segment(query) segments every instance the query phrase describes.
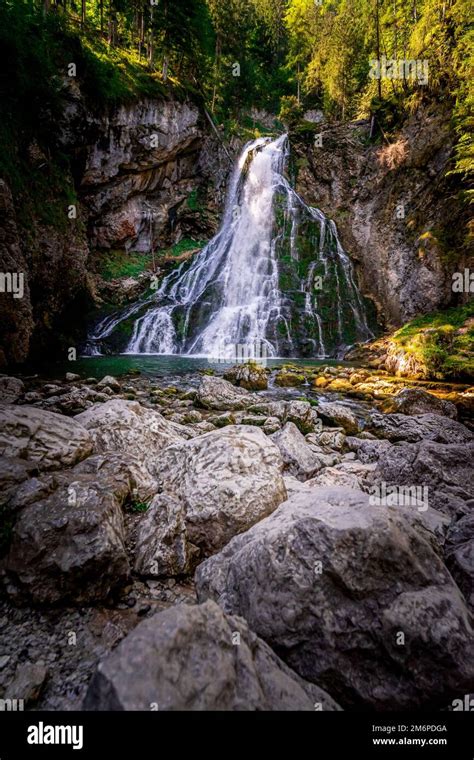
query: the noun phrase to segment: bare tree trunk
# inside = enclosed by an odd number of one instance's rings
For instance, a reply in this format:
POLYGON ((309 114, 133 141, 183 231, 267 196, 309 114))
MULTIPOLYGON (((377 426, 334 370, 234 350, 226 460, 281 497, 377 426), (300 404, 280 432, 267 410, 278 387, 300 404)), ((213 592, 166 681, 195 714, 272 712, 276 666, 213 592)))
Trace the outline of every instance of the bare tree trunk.
POLYGON ((86 0, 81 0, 81 26, 85 26, 86 16, 86 0))
POLYGON ((100 30, 101 34, 103 34, 104 26, 104 15, 103 0, 100 0, 100 6, 99 4, 100 12, 100 30))
POLYGON ((43 10, 45 14, 49 12, 50 10, 51 4, 51 0, 44 0, 43 3, 43 10))
POLYGON ((214 113, 215 107, 215 103, 217 95, 217 83, 220 71, 220 66, 221 44, 220 36, 218 33, 216 36, 215 54, 214 69, 214 79, 212 100, 211 109, 212 113, 214 113))
POLYGON ((153 6, 151 6, 150 13, 150 30, 149 34, 148 55, 148 61, 150 68, 154 68, 154 41, 153 18, 153 6))
MULTIPOLYGON (((380 67, 380 36, 379 13, 379 0, 375 0, 375 13, 376 35, 376 53, 378 62, 380 67)), ((379 72, 379 76, 377 80, 377 86, 378 98, 381 99, 382 90, 381 89, 381 81, 380 70, 379 72)))

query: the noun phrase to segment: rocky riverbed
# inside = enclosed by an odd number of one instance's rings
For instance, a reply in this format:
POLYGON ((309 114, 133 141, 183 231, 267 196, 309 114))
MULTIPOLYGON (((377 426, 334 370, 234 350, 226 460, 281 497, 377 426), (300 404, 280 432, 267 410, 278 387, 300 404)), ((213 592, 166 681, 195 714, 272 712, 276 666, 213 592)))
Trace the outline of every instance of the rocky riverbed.
POLYGON ((58 379, 0 376, 0 414, 1 494, 0 699, 24 699, 28 709, 376 709, 452 709, 453 702, 474 691, 474 478, 473 387, 396 378, 378 367, 285 367, 273 370, 245 363, 218 375, 210 371, 158 378, 134 373, 97 380, 70 373, 58 379))

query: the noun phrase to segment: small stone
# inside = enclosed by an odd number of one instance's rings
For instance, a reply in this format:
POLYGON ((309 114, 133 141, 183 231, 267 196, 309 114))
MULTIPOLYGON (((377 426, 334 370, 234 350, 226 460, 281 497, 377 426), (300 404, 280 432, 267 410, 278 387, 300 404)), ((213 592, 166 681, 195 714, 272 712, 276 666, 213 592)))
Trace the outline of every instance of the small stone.
POLYGON ((71 372, 67 372, 65 376, 65 380, 68 382, 73 382, 77 381, 81 379, 80 375, 71 372))
POLYGON ((26 705, 39 699, 38 698, 48 675, 48 671, 42 662, 35 663, 27 662, 17 666, 14 678, 8 687, 5 694, 5 699, 23 699, 26 705))
POLYGON ((98 382, 97 387, 103 389, 109 388, 110 390, 118 392, 121 388, 119 381, 113 376, 107 375, 98 382))

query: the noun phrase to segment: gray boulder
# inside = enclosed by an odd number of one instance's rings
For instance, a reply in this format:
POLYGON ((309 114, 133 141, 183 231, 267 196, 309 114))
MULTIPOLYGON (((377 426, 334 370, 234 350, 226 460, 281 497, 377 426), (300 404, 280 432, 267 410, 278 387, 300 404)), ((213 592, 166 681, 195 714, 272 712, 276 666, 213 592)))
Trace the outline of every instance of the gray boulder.
POLYGON ((268 376, 265 367, 255 362, 247 362, 235 366, 231 368, 224 373, 224 379, 239 387, 252 391, 265 390, 268 386, 268 376))
POLYGON ((472 612, 474 612, 474 512, 463 517, 451 526, 447 534, 444 548, 446 563, 452 575, 465 597, 466 601, 472 612))
POLYGON ((196 403, 205 408, 220 411, 233 411, 245 409, 254 402, 254 396, 244 389, 236 387, 226 380, 216 377, 207 375, 203 375, 196 396, 196 403))
POLYGON ((386 452, 393 448, 393 444, 386 440, 380 439, 368 440, 357 437, 348 436, 345 442, 350 451, 356 453, 358 459, 364 463, 375 463, 386 452))
POLYGON ((283 463, 278 449, 259 428, 248 426, 229 426, 179 444, 170 446, 162 452, 160 460, 160 478, 162 493, 156 496, 139 528, 137 538, 136 569, 140 574, 153 576, 178 575, 191 572, 199 560, 216 552, 235 535, 244 531, 269 514, 287 497, 282 475, 283 463))
POLYGON ((283 428, 269 436, 279 449, 282 456, 285 471, 300 480, 303 481, 313 477, 317 471, 321 469, 322 465, 321 461, 308 445, 303 435, 292 422, 287 422, 283 428))
POLYGON ((429 440, 441 443, 451 444, 468 442, 473 440, 474 436, 468 428, 455 420, 432 413, 413 416, 409 416, 402 414, 384 414, 372 411, 368 425, 368 429, 378 437, 394 442, 400 441, 413 442, 424 440, 429 440))
POLYGON ((106 458, 99 456, 89 458, 72 469, 25 481, 18 489, 10 507, 18 512, 9 552, 5 560, 5 576, 6 590, 12 598, 41 604, 68 603, 88 603, 103 600, 128 581, 130 570, 125 547, 125 536, 122 506, 127 500, 151 498, 157 487, 141 464, 123 456, 111 455, 106 458))
POLYGON ((382 483, 399 486, 406 485, 427 487, 429 506, 452 518, 468 513, 473 509, 469 503, 474 492, 474 443, 444 445, 430 441, 423 441, 413 444, 393 445, 380 454, 373 476, 373 483, 382 483))
POLYGON ((0 405, 0 457, 24 459, 37 465, 38 469, 46 470, 70 466, 83 459, 92 452, 93 442, 90 434, 80 422, 55 413, 27 406, 18 406, 0 405))
POLYGON ((159 613, 139 624, 118 646, 110 656, 99 664, 90 684, 84 702, 85 710, 233 711, 290 710, 307 711, 340 709, 328 694, 316 686, 305 682, 279 659, 266 644, 253 633, 242 619, 225 615, 217 605, 210 601, 202 605, 194 606, 181 604, 159 613))
POLYGON ((391 401, 391 411, 407 415, 420 415, 430 413, 441 415, 453 419, 457 419, 457 410, 455 405, 448 401, 438 398, 432 394, 420 388, 403 388, 391 401))
POLYGON ((353 410, 348 406, 341 403, 327 403, 325 402, 318 405, 318 411, 321 418, 329 423, 333 425, 342 427, 348 435, 356 434, 362 429, 362 425, 359 421, 353 410))
POLYGON ((121 399, 114 399, 102 404, 98 404, 73 418, 88 430, 93 441, 95 453, 101 453, 112 451, 128 453, 140 459, 154 476, 159 471, 161 453, 168 445, 188 439, 190 434, 186 427, 167 420, 157 411, 145 407, 135 401, 128 401, 121 399))
POLYGON ((270 645, 302 677, 326 688, 344 706, 391 710, 443 705, 457 693, 468 693, 474 684, 474 635, 465 603, 439 555, 440 548, 432 532, 425 529, 419 517, 406 509, 371 506, 367 495, 357 490, 316 488, 296 495, 247 532, 234 538, 220 553, 199 565, 195 576, 199 601, 211 598, 218 602, 226 613, 242 615, 252 629, 270 645))
POLYGON ((121 388, 120 382, 113 376, 107 375, 100 380, 97 384, 98 389, 104 389, 108 388, 115 392, 119 392, 121 388))
POLYGON ((24 382, 18 378, 6 375, 0 375, 0 403, 15 403, 24 392, 24 382))
POLYGON ((276 418, 284 425, 288 422, 292 422, 305 435, 313 432, 317 429, 322 428, 322 424, 318 417, 318 413, 310 403, 306 401, 290 400, 292 401, 275 401, 255 403, 247 410, 250 412, 276 418))

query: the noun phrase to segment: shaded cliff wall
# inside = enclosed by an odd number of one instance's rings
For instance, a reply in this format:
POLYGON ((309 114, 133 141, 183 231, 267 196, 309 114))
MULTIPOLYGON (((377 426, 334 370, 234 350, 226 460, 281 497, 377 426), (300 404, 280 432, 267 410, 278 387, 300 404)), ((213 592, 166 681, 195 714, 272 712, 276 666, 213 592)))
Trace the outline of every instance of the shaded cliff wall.
POLYGON ((390 326, 398 326, 417 315, 445 308, 468 299, 470 294, 455 294, 452 290, 452 274, 469 265, 469 258, 466 245, 467 209, 460 199, 459 181, 447 175, 453 156, 453 133, 450 127, 450 111, 437 104, 431 107, 423 107, 410 117, 397 135, 379 145, 371 144, 369 138, 370 124, 363 121, 331 127, 323 124, 316 130, 322 134, 322 147, 316 147, 314 133, 292 135, 297 188, 307 202, 319 207, 336 222, 343 245, 356 263, 358 276, 363 292, 374 300, 381 320, 390 326))
POLYGON ((50 126, 57 134, 57 152, 64 157, 61 182, 67 190, 59 200, 56 192, 57 160, 33 142, 18 148, 33 176, 39 173, 43 178, 39 194, 37 184, 16 195, 4 181, 0 184, 0 272, 24 274, 23 297, 18 299, 8 292, 0 293, 0 366, 9 366, 33 358, 66 357, 68 347, 79 341, 85 325, 83 318, 92 301, 91 254, 107 250, 148 251, 150 246, 171 245, 184 236, 206 238, 214 234, 224 197, 230 162, 220 142, 210 129, 199 107, 190 101, 166 99, 143 99, 113 107, 92 107, 83 96, 80 86, 74 79, 66 79, 62 91, 62 121, 50 126), (42 213, 54 207, 54 214, 42 213), (55 172, 55 182, 48 179, 55 172))

